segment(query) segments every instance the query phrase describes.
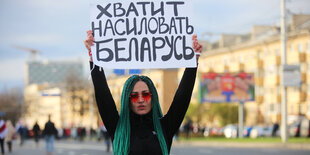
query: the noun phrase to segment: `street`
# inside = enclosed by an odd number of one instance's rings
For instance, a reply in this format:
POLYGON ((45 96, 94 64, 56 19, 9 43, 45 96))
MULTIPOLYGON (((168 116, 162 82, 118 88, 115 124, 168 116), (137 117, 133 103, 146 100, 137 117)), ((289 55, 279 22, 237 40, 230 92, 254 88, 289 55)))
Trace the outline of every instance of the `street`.
MULTIPOLYGON (((256 155, 293 155, 291 154, 298 155, 310 155, 310 150, 297 149, 275 148, 270 147, 266 148, 256 147, 232 147, 225 145, 219 146, 201 146, 187 145, 183 145, 179 143, 175 143, 173 146, 170 154, 173 155, 234 155, 249 155, 247 154, 256 155)), ((59 141, 55 141, 55 148, 54 155, 112 155, 112 152, 107 152, 103 141, 99 142, 93 141, 85 141, 83 142, 67 140, 68 141, 63 140, 59 141)), ((20 147, 17 141, 14 141, 13 149, 13 153, 8 153, 6 147, 6 155, 45 155, 45 141, 41 140, 37 148, 32 140, 27 140, 24 145, 20 147)))
POLYGON ((208 147, 210 146, 204 147, 190 147, 186 146, 188 147, 176 147, 172 149, 171 154, 172 155, 309 155, 310 151, 308 150, 291 150, 271 148, 264 149, 260 148, 244 148, 224 147, 208 147))
MULTIPOLYGON (((54 153, 53 155, 101 155, 112 155, 113 153, 111 152, 107 153, 105 147, 104 142, 98 142, 86 141, 82 142, 78 141, 64 140, 59 141, 56 140, 54 144, 55 144, 55 148, 54 153)), ((4 155, 45 155, 45 141, 41 140, 38 147, 36 147, 34 141, 30 140, 27 140, 24 144, 23 146, 19 146, 18 142, 14 140, 13 149, 13 153, 8 153, 7 147, 6 150, 6 154, 4 155)))

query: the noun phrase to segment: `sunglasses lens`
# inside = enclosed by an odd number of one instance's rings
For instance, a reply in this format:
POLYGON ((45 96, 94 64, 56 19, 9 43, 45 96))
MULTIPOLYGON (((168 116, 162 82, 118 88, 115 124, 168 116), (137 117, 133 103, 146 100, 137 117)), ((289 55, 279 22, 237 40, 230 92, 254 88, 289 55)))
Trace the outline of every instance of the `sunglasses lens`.
MULTIPOLYGON (((137 102, 139 98, 139 94, 137 93, 132 93, 130 96, 131 101, 133 102, 137 102)), ((151 93, 149 92, 142 92, 142 98, 146 101, 148 101, 151 97, 151 93)))
POLYGON ((151 96, 150 92, 143 92, 142 95, 144 98, 147 97, 151 96))
POLYGON ((132 102, 137 102, 138 98, 139 100, 139 95, 136 93, 132 94, 131 93, 130 98, 132 102))
POLYGON ((151 93, 149 92, 144 92, 143 91, 142 96, 146 102, 147 101, 151 98, 151 93))

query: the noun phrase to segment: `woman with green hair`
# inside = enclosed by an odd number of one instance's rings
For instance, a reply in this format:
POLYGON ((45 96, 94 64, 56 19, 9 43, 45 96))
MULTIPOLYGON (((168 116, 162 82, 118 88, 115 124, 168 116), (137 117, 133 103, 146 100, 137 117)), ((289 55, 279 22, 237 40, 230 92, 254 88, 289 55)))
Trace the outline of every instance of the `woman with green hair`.
MULTIPOLYGON (((175 95, 167 114, 163 117, 159 103, 157 91, 151 79, 146 76, 136 75, 129 77, 124 86, 121 97, 121 108, 119 114, 108 86, 104 71, 100 71, 98 66, 95 65, 91 72, 97 105, 103 122, 107 130, 111 137, 113 144, 113 151, 115 155, 125 155, 129 154, 136 155, 144 154, 161 155, 168 155, 170 151, 174 134, 177 132, 183 120, 189 104, 195 81, 197 68, 186 68, 181 81, 175 95)), ((193 35, 193 48, 195 52, 197 52, 196 56, 198 60, 202 47, 197 40, 197 36, 193 35)), ((93 46, 94 39, 90 30, 87 33, 87 38, 84 42, 90 54, 90 47, 93 46)), ((92 60, 90 57, 90 66, 93 66, 92 60)))

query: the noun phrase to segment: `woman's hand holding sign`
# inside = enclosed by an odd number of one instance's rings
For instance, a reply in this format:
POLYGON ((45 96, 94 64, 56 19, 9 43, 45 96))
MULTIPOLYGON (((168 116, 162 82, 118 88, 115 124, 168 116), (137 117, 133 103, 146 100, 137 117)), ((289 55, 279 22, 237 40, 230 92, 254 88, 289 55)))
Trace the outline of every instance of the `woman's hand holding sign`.
POLYGON ((196 57, 198 61, 199 58, 202 50, 202 45, 198 42, 197 37, 197 35, 193 35, 192 37, 193 43, 192 47, 196 53, 196 57))
POLYGON ((93 38, 92 31, 90 30, 87 31, 87 36, 86 40, 84 40, 85 47, 87 48, 89 56, 90 56, 90 61, 92 61, 92 59, 91 46, 95 45, 94 44, 94 36, 93 38))

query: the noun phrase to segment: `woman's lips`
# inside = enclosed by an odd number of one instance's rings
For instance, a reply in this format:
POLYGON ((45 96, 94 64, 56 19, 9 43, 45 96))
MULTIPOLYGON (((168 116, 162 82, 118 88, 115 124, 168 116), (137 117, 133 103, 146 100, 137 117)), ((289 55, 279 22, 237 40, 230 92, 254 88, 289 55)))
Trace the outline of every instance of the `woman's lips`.
POLYGON ((141 110, 145 109, 145 106, 138 106, 138 109, 141 110))

